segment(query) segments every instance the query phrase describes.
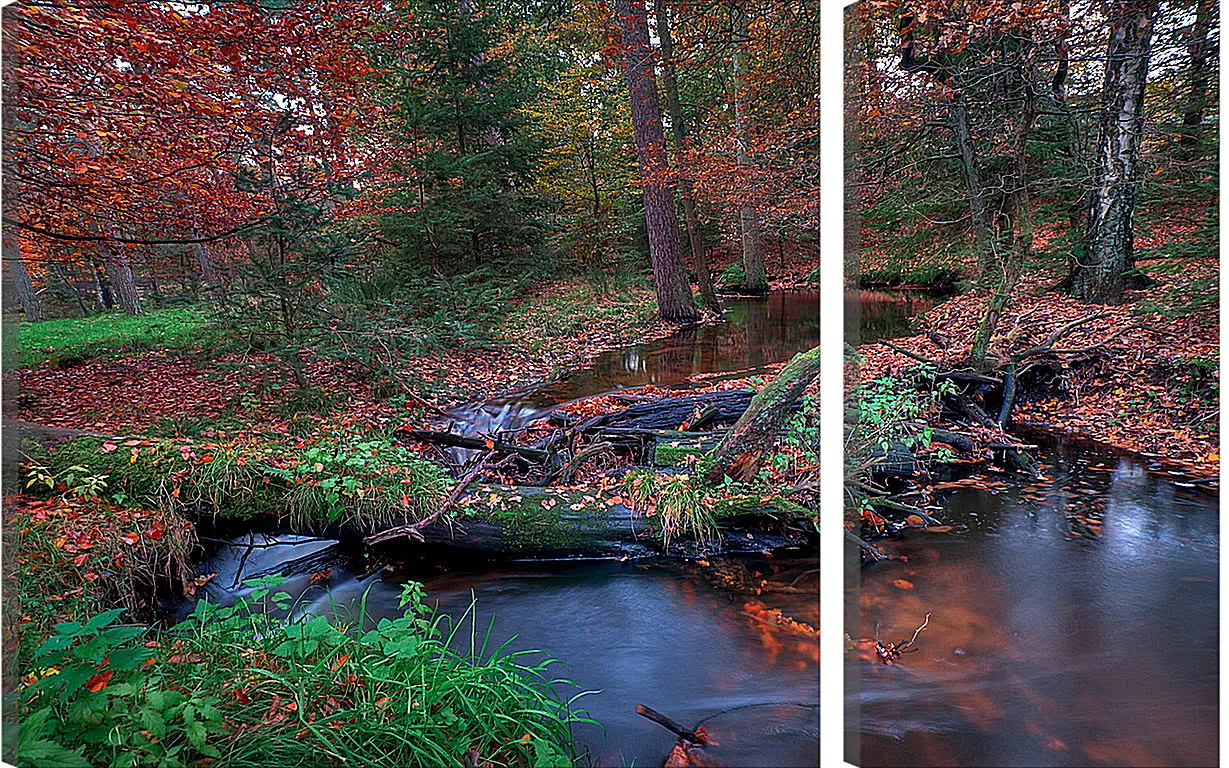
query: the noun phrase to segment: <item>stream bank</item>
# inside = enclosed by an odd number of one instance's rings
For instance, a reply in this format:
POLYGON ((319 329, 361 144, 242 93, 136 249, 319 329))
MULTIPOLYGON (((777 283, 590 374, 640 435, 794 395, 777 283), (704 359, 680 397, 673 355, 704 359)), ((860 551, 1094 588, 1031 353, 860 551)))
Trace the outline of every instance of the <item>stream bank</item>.
MULTIPOLYGON (((374 558, 323 539, 296 539, 271 531, 269 540, 240 535, 221 545, 200 568, 205 576, 216 574, 203 589, 214 600, 232 600, 242 593, 241 579, 294 565, 284 591, 307 598, 305 611, 344 611, 362 597, 373 616, 394 611, 402 581, 420 580, 441 612, 460 617, 474 592, 479 616, 465 618, 468 628, 499 641, 512 637, 512 649, 540 649, 569 666, 560 675, 595 693, 578 701, 604 728, 576 730, 578 744, 598 766, 654 765, 664 763, 676 737, 634 713, 635 704, 646 704, 691 727, 701 724, 722 737, 711 756, 735 764, 817 764, 819 647, 819 567, 814 547, 784 549, 769 559, 758 553, 763 544, 746 538, 757 551, 736 558, 628 559, 626 551, 608 559, 522 562, 456 553, 448 560, 424 556, 424 549, 407 542, 391 542, 374 558)), ((604 354, 593 365, 549 385, 449 410, 450 428, 458 434, 509 434, 547 420, 559 408, 602 393, 644 394, 708 386, 715 378, 763 375, 819 342, 819 297, 813 290, 727 301, 728 312, 721 323, 684 329, 670 338, 604 354)))
MULTIPOLYGON (((287 569, 293 573, 281 589, 304 600, 308 612, 346 611, 363 598, 372 615, 394 612, 402 582, 423 581, 430 600, 444 613, 459 618, 475 593, 479 616, 463 619, 480 637, 488 631, 495 644, 511 637, 514 649, 537 648, 570 666, 559 674, 596 693, 578 700, 605 729, 579 728, 577 743, 596 765, 661 765, 675 741, 673 734, 635 714, 634 705, 644 703, 693 728, 701 724, 721 737, 711 756, 735 765, 766 760, 773 764, 817 765, 818 713, 818 564, 815 549, 806 546, 763 557, 761 542, 750 540, 755 552, 736 557, 626 559, 626 552, 600 560, 561 559, 529 562, 454 553, 443 560, 409 541, 391 542, 374 557, 327 539, 287 538, 285 532, 269 531, 269 539, 240 534, 214 546, 212 556, 200 566, 209 598, 225 602, 243 594, 242 578, 287 569)), ((716 379, 767 375, 787 359, 818 344, 818 293, 803 291, 754 299, 727 299, 727 314, 720 324, 690 328, 665 339, 602 355, 594 365, 546 386, 448 410, 449 426, 455 432, 482 435, 515 432, 546 420, 562 405, 609 392, 636 395, 706 386, 716 379)))

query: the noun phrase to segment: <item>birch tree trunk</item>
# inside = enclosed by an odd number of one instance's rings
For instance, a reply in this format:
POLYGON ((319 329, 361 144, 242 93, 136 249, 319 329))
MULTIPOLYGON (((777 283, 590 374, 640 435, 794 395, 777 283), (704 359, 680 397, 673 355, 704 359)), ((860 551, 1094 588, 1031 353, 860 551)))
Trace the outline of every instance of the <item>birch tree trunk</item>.
POLYGON ((668 165, 652 53, 649 42, 647 12, 643 0, 615 0, 615 11, 620 30, 635 144, 643 191, 650 256, 659 309, 663 319, 681 322, 696 321, 699 316, 693 301, 686 274, 676 216, 674 194, 668 178, 668 165))
MULTIPOLYGON (((746 113, 746 55, 743 49, 749 37, 749 23, 746 8, 736 8, 734 29, 737 40, 733 59, 735 122, 737 149, 736 159, 739 166, 750 166, 752 162, 748 149, 751 140, 746 113)), ((740 209, 739 216, 745 277, 743 288, 747 293, 768 293, 768 284, 763 257, 761 230, 758 212, 747 202, 740 209)))
POLYGON ((1092 194, 1085 254, 1075 264, 1072 283, 1074 294, 1083 301, 1098 303, 1120 303, 1125 287, 1125 275, 1135 267, 1133 248, 1133 220, 1139 144, 1143 129, 1143 108, 1153 28, 1158 6, 1157 0, 1115 0, 1110 5, 1107 59, 1097 157, 1097 181, 1092 194))
MULTIPOLYGON (((687 130, 679 95, 667 0, 655 0, 655 13, 662 60, 662 78, 674 140, 676 168, 681 168, 687 135, 687 130)), ((698 286, 703 301, 713 312, 721 312, 721 306, 713 284, 707 252, 704 247, 692 185, 689 179, 681 179, 680 185, 690 249, 696 269, 698 286)))

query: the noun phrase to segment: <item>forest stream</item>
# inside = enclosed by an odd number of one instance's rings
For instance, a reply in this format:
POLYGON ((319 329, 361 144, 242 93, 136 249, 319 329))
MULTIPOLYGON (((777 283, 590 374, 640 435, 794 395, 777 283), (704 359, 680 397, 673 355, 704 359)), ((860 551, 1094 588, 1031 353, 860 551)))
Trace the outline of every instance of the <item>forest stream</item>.
POLYGON ((1216 764, 1218 752, 1218 491, 1139 456, 1104 453, 1040 435, 1030 435, 1041 447, 1042 479, 995 473, 935 486, 935 516, 955 530, 945 533, 918 531, 876 543, 886 553, 905 558, 860 569, 861 588, 847 604, 846 630, 851 636, 901 642, 929 618, 912 651, 892 665, 860 660, 845 683, 850 742, 861 747, 857 763, 864 766, 965 765, 1085 766, 1092 765, 1190 766, 1216 764))
MULTIPOLYGON (((817 555, 714 558, 702 565, 669 559, 504 562, 492 570, 479 564, 409 563, 393 571, 370 573, 373 566, 333 541, 271 533, 248 533, 213 549, 200 572, 219 574, 204 588, 207 598, 218 603, 239 597, 245 577, 281 572, 290 577, 282 589, 300 598, 298 610, 319 613, 350 610, 366 592, 368 613, 374 618, 400 614, 397 598, 406 579, 423 581, 430 602, 461 624, 465 643, 475 631, 479 644, 489 628, 491 649, 512 637, 511 649, 536 649, 565 663, 554 668, 555 676, 573 681, 579 688, 559 687, 563 696, 594 690, 576 703, 603 726, 576 726, 577 748, 591 764, 605 766, 662 766, 676 739, 669 731, 635 714, 637 703, 654 708, 691 729, 703 724, 714 738, 705 753, 721 765, 818 766, 818 637, 783 634, 769 627, 774 611, 815 627, 819 622, 817 555), (756 587, 735 589, 729 583, 754 581, 756 587), (465 612, 475 597, 477 620, 465 612)), ((553 406, 579 398, 644 385, 685 387, 693 374, 746 371, 784 361, 819 344, 819 292, 795 290, 757 299, 729 299, 721 323, 687 329, 665 339, 606 353, 588 367, 558 381, 489 401, 452 408, 453 430, 480 433, 514 429, 547 416, 553 406)))

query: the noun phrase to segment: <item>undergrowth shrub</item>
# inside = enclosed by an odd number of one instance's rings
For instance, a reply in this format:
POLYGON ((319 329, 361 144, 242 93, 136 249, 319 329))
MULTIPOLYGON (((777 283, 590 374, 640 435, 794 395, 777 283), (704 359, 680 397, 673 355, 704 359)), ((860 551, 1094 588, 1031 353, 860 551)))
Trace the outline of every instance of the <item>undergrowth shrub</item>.
POLYGON ((86 436, 70 440, 33 459, 31 465, 47 466, 51 472, 64 472, 74 467, 106 480, 108 494, 122 501, 189 514, 215 513, 225 517, 242 518, 270 515, 288 518, 293 526, 309 532, 337 525, 364 532, 412 521, 434 510, 447 494, 449 479, 445 467, 422 458, 388 438, 339 432, 326 434, 312 444, 293 440, 283 443, 249 442, 201 443, 178 440, 136 439, 121 441, 86 436))
POLYGON ((119 605, 137 616, 150 617, 160 591, 177 592, 193 578, 191 557, 196 541, 193 525, 172 511, 117 507, 98 498, 68 494, 43 500, 24 495, 9 499, 5 523, 9 536, 5 553, 15 566, 6 570, 6 640, 19 647, 46 636, 55 622, 66 616, 81 616, 119 605))
POLYGON ((376 621, 365 613, 365 596, 351 624, 313 615, 285 620, 278 617, 292 608, 290 594, 278 591, 279 576, 249 580, 250 596, 227 608, 201 601, 186 620, 164 632, 118 623, 122 608, 101 613, 85 621, 64 622, 32 655, 16 696, 21 727, 6 723, 6 747, 18 741, 17 765, 37 768, 154 765, 172 767, 211 764, 240 768, 279 765, 437 766, 482 765, 551 767, 573 765, 571 723, 593 722, 558 695, 557 688, 575 685, 548 675, 553 662, 536 651, 509 651, 508 642, 491 648, 489 636, 461 632, 424 607, 421 584, 408 584, 402 596, 402 615, 376 621))
POLYGON ((691 475, 681 474, 658 474, 650 470, 638 470, 629 473, 626 479, 626 487, 632 509, 647 516, 657 516, 661 531, 663 547, 668 550, 672 540, 680 536, 691 539, 704 547, 715 539, 717 531, 713 514, 714 499, 696 485, 691 475))

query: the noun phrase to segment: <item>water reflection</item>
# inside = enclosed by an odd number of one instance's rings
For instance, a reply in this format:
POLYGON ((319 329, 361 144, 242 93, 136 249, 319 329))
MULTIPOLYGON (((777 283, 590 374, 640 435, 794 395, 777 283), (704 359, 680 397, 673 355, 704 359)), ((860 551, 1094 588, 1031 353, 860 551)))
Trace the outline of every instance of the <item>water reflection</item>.
POLYGON ((855 346, 880 340, 900 337, 912 333, 911 322, 913 318, 936 305, 940 301, 936 297, 922 293, 907 291, 850 289, 845 292, 844 303, 845 341, 855 346))
POLYGON ((747 372, 787 360, 797 353, 811 349, 819 344, 819 292, 806 290, 779 292, 761 298, 726 298, 723 320, 715 325, 686 328, 665 339, 603 353, 591 365, 549 385, 511 394, 490 402, 466 404, 452 409, 455 431, 478 433, 517 429, 547 414, 553 405, 620 389, 650 385, 665 387, 684 387, 690 385, 689 377, 696 374, 747 372))
POLYGON ((941 502, 944 520, 968 527, 959 534, 915 534, 884 547, 908 559, 864 571, 860 602, 860 633, 894 641, 907 637, 928 612, 933 616, 916 652, 894 667, 863 662, 861 682, 861 765, 1213 765, 1218 751, 1218 496, 1177 486, 1172 477, 1147 471, 1145 463, 1127 458, 1086 456, 1060 446, 1047 480, 1030 485, 1013 478, 992 478, 948 492, 941 502))

